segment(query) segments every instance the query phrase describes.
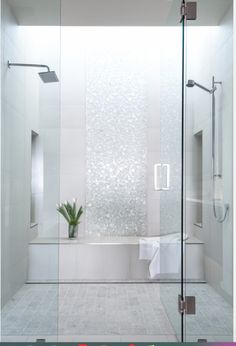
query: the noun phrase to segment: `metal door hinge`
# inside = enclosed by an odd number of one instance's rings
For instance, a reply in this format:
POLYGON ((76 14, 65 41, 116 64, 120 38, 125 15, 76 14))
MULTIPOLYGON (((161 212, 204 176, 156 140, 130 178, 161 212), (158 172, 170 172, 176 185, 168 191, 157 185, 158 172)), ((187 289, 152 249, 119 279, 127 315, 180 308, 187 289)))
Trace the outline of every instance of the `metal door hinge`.
POLYGON ((188 20, 196 20, 197 18, 197 2, 185 2, 187 3, 182 3, 180 11, 181 17, 181 18, 185 17, 188 20))
POLYGON ((192 315, 196 314, 196 300, 195 296, 185 296, 184 300, 183 298, 182 300, 181 295, 179 295, 178 298, 178 309, 179 313, 187 314, 191 314, 192 315))

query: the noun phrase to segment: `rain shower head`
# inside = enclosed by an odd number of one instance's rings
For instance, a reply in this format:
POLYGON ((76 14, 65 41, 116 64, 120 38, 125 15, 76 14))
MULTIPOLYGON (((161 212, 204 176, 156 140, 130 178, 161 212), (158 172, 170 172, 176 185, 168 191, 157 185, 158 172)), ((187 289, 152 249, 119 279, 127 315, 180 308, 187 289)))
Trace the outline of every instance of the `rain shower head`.
POLYGON ((44 83, 48 83, 59 82, 59 80, 55 72, 56 71, 50 71, 46 72, 40 72, 39 75, 42 80, 44 83))
POLYGON ((196 86, 209 93, 212 94, 218 89, 215 87, 212 89, 211 90, 194 81, 195 80, 188 80, 187 84, 185 85, 190 88, 191 88, 195 86, 196 86))
POLYGON ((59 82, 59 80, 55 72, 56 71, 50 71, 50 69, 47 65, 35 64, 28 64, 14 63, 10 63, 8 60, 8 68, 12 67, 10 66, 25 67, 30 67, 41 68, 45 68, 48 70, 45 72, 40 72, 39 75, 41 79, 44 83, 48 83, 59 82))

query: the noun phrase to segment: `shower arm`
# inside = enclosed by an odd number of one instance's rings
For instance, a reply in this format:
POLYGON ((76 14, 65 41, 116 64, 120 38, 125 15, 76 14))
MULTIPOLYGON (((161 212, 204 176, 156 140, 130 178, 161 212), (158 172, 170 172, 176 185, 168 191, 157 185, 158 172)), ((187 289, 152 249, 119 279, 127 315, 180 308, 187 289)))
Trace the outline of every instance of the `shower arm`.
POLYGON ((196 82, 195 81, 195 85, 202 89, 203 90, 211 94, 214 94, 215 90, 216 92, 216 87, 214 86, 211 90, 207 88, 196 82))
POLYGON ((10 63, 8 60, 8 68, 11 68, 11 66, 26 67, 42 68, 46 68, 49 73, 50 71, 50 70, 49 66, 45 65, 37 64, 31 64, 15 63, 10 63))

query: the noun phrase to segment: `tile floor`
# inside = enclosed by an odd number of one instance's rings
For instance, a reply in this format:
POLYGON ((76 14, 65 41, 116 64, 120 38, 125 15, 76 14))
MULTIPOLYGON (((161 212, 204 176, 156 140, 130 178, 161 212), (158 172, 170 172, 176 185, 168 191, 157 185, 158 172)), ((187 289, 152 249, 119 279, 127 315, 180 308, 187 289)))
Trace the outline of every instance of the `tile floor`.
MULTIPOLYGON (((180 327, 180 320, 176 308, 176 299, 179 289, 179 285, 173 284, 131 284, 26 284, 6 305, 2 311, 2 341, 34 341, 38 338, 44 338, 48 341, 107 341, 142 341, 146 342, 161 341, 176 341, 176 334, 180 327)), ((206 284, 194 284, 190 291, 197 296, 198 304, 197 315, 187 317, 187 329, 191 331, 190 335, 193 340, 197 339, 196 335, 217 335, 224 341, 230 339, 232 332, 232 307, 206 284)))
MULTIPOLYGON (((196 297, 196 315, 185 315, 185 329, 186 341, 191 342, 196 341, 199 339, 206 339, 210 342, 218 341, 227 342, 233 341, 233 309, 231 305, 208 284, 202 284, 197 283, 193 284, 186 284, 185 289, 186 290, 185 294, 187 295, 196 297)), ((164 303, 165 309, 172 325, 175 330, 178 331, 180 327, 177 311, 173 309, 179 289, 177 285, 162 285, 160 289, 160 294, 164 303)))

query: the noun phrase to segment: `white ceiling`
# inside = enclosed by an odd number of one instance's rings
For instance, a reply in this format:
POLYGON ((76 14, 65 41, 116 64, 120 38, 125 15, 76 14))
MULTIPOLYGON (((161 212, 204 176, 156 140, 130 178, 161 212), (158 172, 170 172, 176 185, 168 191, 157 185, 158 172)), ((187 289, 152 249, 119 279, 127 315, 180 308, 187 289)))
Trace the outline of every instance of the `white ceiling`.
MULTIPOLYGON (((51 25, 74 26, 156 26, 179 25, 180 15, 180 6, 181 0, 60 0, 3 0, 9 3, 20 25, 51 25)), ((190 25, 218 25, 226 12, 232 4, 232 0, 197 0, 198 6, 198 20, 189 22, 190 25)))

